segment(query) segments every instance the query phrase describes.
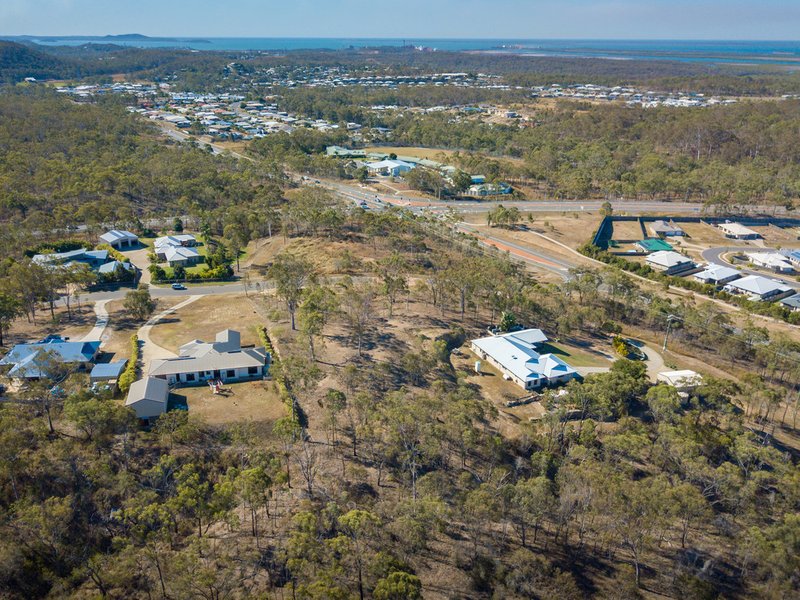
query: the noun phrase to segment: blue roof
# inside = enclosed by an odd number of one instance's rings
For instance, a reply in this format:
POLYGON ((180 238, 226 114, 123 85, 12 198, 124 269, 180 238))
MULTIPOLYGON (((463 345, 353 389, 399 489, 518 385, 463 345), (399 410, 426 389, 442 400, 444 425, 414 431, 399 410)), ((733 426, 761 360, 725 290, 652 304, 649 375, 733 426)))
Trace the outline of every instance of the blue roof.
POLYGON ((109 363, 101 363, 94 366, 90 374, 90 377, 95 378, 117 378, 122 372, 124 370, 127 363, 127 359, 122 360, 109 363))
POLYGON ((9 377, 36 378, 44 376, 43 369, 45 360, 51 359, 61 363, 78 363, 89 362, 93 360, 100 347, 100 341, 82 342, 74 342, 64 341, 60 336, 49 336, 39 342, 31 344, 21 344, 14 346, 8 354, 0 361, 0 365, 14 365, 8 373, 9 377))

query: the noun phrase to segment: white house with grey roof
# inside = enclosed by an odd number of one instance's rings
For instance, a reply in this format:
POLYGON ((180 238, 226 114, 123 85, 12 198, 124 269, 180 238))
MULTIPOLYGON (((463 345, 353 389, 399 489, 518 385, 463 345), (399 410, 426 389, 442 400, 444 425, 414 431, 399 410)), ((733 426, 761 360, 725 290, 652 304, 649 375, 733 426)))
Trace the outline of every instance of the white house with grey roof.
POLYGON ((762 252, 760 253, 746 253, 747 258, 753 265, 771 270, 778 273, 791 273, 796 269, 787 256, 778 252, 762 252))
POLYGON ((196 339, 180 347, 178 357, 153 361, 149 375, 175 385, 196 385, 211 381, 221 381, 225 383, 259 379, 267 375, 271 357, 264 347, 250 348, 242 348, 238 331, 228 329, 218 333, 214 342, 204 342, 196 339))
POLYGON ((771 279, 756 275, 750 275, 731 282, 725 286, 724 290, 729 293, 747 295, 750 300, 759 301, 773 300, 782 297, 787 296, 793 293, 793 289, 787 285, 771 279))
POLYGON ((572 367, 551 353, 540 354, 539 347, 548 340, 546 336, 539 328, 519 331, 477 339, 472 342, 471 349, 477 356, 493 365, 502 372, 504 376, 526 390, 535 390, 545 386, 565 383, 579 375, 572 367))
POLYGON ((704 270, 694 275, 694 278, 701 283, 718 286, 726 284, 742 277, 741 273, 737 269, 727 266, 709 263, 704 270))
POLYGON ((664 220, 656 220, 649 224, 648 228, 654 237, 673 237, 684 236, 685 232, 679 227, 673 223, 668 222, 664 220))
POLYGON ((139 239, 135 234, 125 230, 119 230, 113 229, 101 235, 99 239, 101 243, 105 243, 118 250, 126 248, 132 248, 138 245, 139 239))
POLYGON ((668 275, 675 275, 695 268, 696 264, 690 259, 677 252, 664 250, 650 254, 646 259, 646 263, 652 268, 668 275))
POLYGON ((749 239, 758 239, 762 237, 758 232, 739 223, 733 222, 719 223, 719 227, 727 238, 740 239, 746 240, 749 239))

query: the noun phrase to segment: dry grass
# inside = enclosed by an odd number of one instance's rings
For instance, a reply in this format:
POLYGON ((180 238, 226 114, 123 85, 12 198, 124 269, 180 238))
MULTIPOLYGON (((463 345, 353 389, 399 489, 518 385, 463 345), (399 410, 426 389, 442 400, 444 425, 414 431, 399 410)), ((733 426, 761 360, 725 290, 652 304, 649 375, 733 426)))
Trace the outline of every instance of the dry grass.
POLYGON ((215 425, 249 421, 263 426, 263 431, 270 432, 272 423, 286 415, 286 408, 282 403, 272 380, 235 383, 225 387, 231 391, 229 396, 213 395, 207 386, 180 388, 173 393, 173 400, 187 404, 190 415, 199 418, 209 424, 215 425))
POLYGON ((265 274, 267 269, 277 255, 284 251, 294 253, 305 258, 314 264, 316 272, 322 276, 340 274, 354 274, 370 270, 369 264, 392 254, 383 244, 363 243, 347 240, 322 240, 318 238, 291 238, 287 241, 281 236, 274 236, 270 239, 262 240, 247 247, 247 265, 257 274, 265 274), (344 269, 340 260, 346 251, 364 263, 361 267, 353 270, 344 269))
POLYGON ((232 295, 226 294, 206 296, 182 308, 158 322, 152 329, 151 338, 156 344, 176 353, 181 345, 195 339, 212 342, 218 332, 227 328, 234 329, 240 332, 242 345, 258 345, 259 340, 255 326, 260 325, 260 320, 249 299, 242 295, 232 295))
POLYGON ((93 328, 96 318, 92 303, 81 303, 80 307, 73 306, 72 319, 68 319, 67 308, 61 307, 54 309, 55 320, 48 309, 37 311, 36 322, 28 322, 24 316, 17 319, 13 322, 8 333, 5 337, 4 341, 7 347, 17 344, 32 342, 42 339, 48 335, 55 334, 61 335, 77 341, 83 338, 93 328))
MULTIPOLYGON (((122 358, 129 358, 130 350, 130 336, 140 328, 143 322, 130 319, 124 309, 122 300, 114 300, 105 305, 109 315, 109 323, 102 337, 102 351, 107 354, 114 354, 113 360, 118 360, 122 358)), ((157 302, 156 312, 160 312, 180 302, 184 298, 159 298, 157 302)))
POLYGON ((644 236, 639 221, 615 221, 613 224, 613 235, 612 239, 617 240, 641 240, 644 236))
POLYGON ((702 223, 680 223, 679 225, 689 237, 691 243, 703 245, 711 247, 734 245, 738 245, 740 242, 726 238, 722 232, 716 227, 702 223))
MULTIPOLYGON (((568 246, 572 248, 578 248, 590 239, 601 221, 600 215, 596 213, 564 211, 551 213, 533 212, 534 223, 527 222, 528 214, 523 211, 525 222, 530 229, 568 246)), ((463 216, 463 220, 472 224, 486 226, 486 213, 470 213, 463 216)), ((536 236, 527 235, 523 240, 532 244, 536 243, 536 236)), ((507 230, 492 228, 493 235, 505 234, 507 230)))

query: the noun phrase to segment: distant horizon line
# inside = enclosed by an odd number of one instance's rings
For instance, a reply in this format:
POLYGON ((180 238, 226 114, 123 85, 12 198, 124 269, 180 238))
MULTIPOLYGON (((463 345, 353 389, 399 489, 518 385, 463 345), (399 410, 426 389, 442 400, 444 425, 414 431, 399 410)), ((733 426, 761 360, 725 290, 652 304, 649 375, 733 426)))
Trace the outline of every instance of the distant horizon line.
POLYGON ((439 36, 415 36, 411 35, 401 36, 388 35, 384 36, 372 35, 359 36, 349 35, 342 36, 282 35, 234 35, 174 34, 154 35, 129 32, 127 33, 80 34, 69 33, 61 34, 24 34, 0 33, 0 37, 29 38, 93 38, 139 36, 148 39, 170 38, 179 39, 196 39, 201 38, 228 39, 327 40, 384 40, 403 41, 426 40, 459 41, 491 41, 495 40, 510 41, 602 41, 658 42, 755 42, 778 43, 800 43, 800 39, 756 38, 724 38, 686 37, 666 38, 656 37, 650 38, 628 37, 550 37, 546 36, 532 37, 461 37, 439 36))

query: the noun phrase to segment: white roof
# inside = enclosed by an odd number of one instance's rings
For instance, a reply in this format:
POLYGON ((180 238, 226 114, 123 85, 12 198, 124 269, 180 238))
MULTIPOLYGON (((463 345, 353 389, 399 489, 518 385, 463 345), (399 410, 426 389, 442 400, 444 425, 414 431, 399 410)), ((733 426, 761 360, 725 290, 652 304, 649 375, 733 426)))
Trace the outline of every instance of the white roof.
POLYGON ((547 339, 539 329, 530 329, 517 332, 477 339, 473 341, 474 345, 481 349, 486 355, 490 356, 505 369, 523 381, 537 381, 544 378, 550 378, 577 373, 572 367, 553 354, 540 354, 535 350, 535 345, 547 339))
POLYGON ((772 268, 787 269, 793 269, 793 266, 785 255, 775 252, 768 252, 766 253, 746 253, 746 255, 754 264, 765 266, 772 268))
POLYGON ((729 283, 726 287, 732 288, 740 291, 746 293, 754 294, 760 296, 766 295, 777 291, 786 292, 791 291, 790 287, 776 281, 757 275, 750 275, 729 283))
POLYGON ((196 242, 195 236, 188 234, 178 234, 180 235, 165 236, 157 238, 154 242, 154 247, 159 248, 171 246, 180 246, 188 242, 196 242))
POLYGON ((707 265, 705 270, 695 275, 695 279, 716 282, 735 277, 741 277, 741 274, 734 268, 711 263, 707 265))
POLYGON ((103 241, 110 244, 114 242, 123 241, 134 241, 138 240, 138 236, 128 231, 124 230, 118 230, 114 229, 107 232, 101 235, 100 238, 103 241))
POLYGON ((690 259, 676 252, 663 250, 652 253, 647 257, 646 262, 661 266, 665 268, 669 268, 693 262, 690 259))
POLYGON ((167 246, 164 252, 166 260, 170 262, 178 260, 185 260, 199 258, 200 254, 196 249, 190 247, 174 246, 167 246))
POLYGON ((666 371, 658 374, 657 377, 658 380, 674 387, 679 388, 695 387, 702 384, 702 376, 693 370, 678 370, 676 371, 666 371))
POLYGON ((736 222, 732 222, 728 223, 723 223, 718 226, 728 233, 734 235, 759 235, 757 232, 736 222))
POLYGON ((366 166, 372 169, 393 169, 399 167, 415 168, 415 165, 411 163, 399 160, 394 160, 388 159, 382 161, 367 163, 366 166))

